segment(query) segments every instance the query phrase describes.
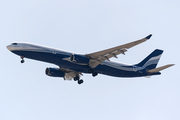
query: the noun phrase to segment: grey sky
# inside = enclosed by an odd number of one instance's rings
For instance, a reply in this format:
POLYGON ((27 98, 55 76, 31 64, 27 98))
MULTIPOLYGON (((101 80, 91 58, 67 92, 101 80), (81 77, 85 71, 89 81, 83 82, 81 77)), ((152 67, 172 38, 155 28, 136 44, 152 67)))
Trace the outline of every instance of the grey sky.
POLYGON ((180 1, 176 0, 138 0, 134 1, 114 0, 78 0, 74 1, 68 0, 64 1, 60 0, 7 0, 0 0, 0 45, 1 55, 0 64, 1 62, 0 99, 0 120, 50 120, 48 119, 57 120, 86 120, 121 120, 179 120, 180 106, 180 88, 179 67, 180 57, 179 53, 180 49, 179 35, 180 27, 180 1), (23 41, 40 44, 65 50, 81 53, 90 53, 119 45, 143 38, 152 33, 152 38, 148 41, 133 48, 128 50, 125 56, 120 54, 118 59, 111 59, 119 62, 131 64, 139 62, 152 52, 156 48, 165 50, 158 65, 159 66, 171 63, 177 64, 175 66, 163 71, 162 75, 149 78, 117 78, 108 76, 100 75, 94 78, 88 74, 83 75, 84 82, 81 86, 72 81, 65 81, 61 78, 53 78, 45 75, 45 67, 54 67, 54 65, 36 61, 25 59, 25 64, 20 64, 20 58, 7 50, 6 46, 11 43, 17 41, 23 41))

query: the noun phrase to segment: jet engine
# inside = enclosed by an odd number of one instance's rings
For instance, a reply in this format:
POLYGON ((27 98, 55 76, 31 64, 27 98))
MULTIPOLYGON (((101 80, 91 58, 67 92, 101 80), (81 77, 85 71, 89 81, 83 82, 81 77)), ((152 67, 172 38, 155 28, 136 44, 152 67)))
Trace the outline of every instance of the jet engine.
POLYGON ((84 65, 88 65, 89 63, 89 58, 87 58, 87 57, 82 55, 72 54, 70 57, 70 61, 78 64, 84 65))
POLYGON ((47 75, 53 77, 64 77, 65 73, 58 68, 46 68, 45 72, 46 74, 47 75))

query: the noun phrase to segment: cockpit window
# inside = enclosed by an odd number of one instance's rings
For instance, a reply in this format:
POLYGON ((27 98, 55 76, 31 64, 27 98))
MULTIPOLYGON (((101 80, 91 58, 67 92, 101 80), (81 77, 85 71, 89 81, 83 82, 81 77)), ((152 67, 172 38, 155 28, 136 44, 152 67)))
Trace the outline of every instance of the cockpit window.
POLYGON ((12 45, 17 45, 17 43, 12 43, 12 45))

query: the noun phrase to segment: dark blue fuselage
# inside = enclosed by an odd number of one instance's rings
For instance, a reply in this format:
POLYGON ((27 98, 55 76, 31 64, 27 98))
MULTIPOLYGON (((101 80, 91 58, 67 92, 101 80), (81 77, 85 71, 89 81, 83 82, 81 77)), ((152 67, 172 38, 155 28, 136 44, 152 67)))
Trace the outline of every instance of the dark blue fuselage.
MULTIPOLYGON (((86 65, 82 65, 71 62, 62 59, 70 57, 71 53, 62 54, 51 52, 44 52, 30 51, 24 50, 26 51, 19 50, 21 51, 16 50, 12 51, 12 52, 20 56, 24 56, 23 57, 32 59, 45 62, 51 63, 59 66, 60 67, 71 70, 84 73, 89 73, 88 71, 91 69, 90 66, 86 65)), ((111 66, 113 65, 107 65, 113 63, 114 65, 114 62, 106 61, 101 64, 100 64, 93 70, 101 74, 108 75, 116 77, 138 77, 150 75, 145 72, 146 71, 140 70, 142 71, 136 70, 136 66, 128 66, 116 63, 116 67, 111 66), (122 67, 128 70, 122 70, 121 67, 122 67)))

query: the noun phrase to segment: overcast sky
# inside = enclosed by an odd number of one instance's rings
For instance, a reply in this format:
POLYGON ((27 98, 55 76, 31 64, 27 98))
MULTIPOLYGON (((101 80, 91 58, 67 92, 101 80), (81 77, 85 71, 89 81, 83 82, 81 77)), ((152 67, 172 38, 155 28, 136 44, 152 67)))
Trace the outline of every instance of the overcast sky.
POLYGON ((180 40, 179 36, 180 28, 180 1, 176 0, 127 0, 129 1, 121 0, 53 0, 0 0, 0 47, 1 57, 0 61, 1 67, 0 71, 1 75, 0 84, 0 120, 93 120, 180 120, 180 88, 179 67, 180 57, 179 53, 180 49, 180 40), (26 59, 24 64, 20 64, 20 57, 7 50, 6 46, 13 42, 20 41, 29 42, 84 54, 90 53, 123 44, 145 37, 152 33, 152 38, 148 41, 128 50, 125 55, 119 55, 117 59, 111 59, 111 60, 129 64, 134 64, 139 62, 152 52, 155 49, 162 49, 164 52, 159 62, 158 66, 160 66, 172 63, 177 65, 162 71, 162 75, 149 78, 119 78, 101 75, 94 78, 90 74, 86 74, 81 78, 85 81, 81 86, 73 81, 65 81, 61 78, 55 78, 44 75, 46 67, 55 67, 54 65, 28 59, 26 59))

